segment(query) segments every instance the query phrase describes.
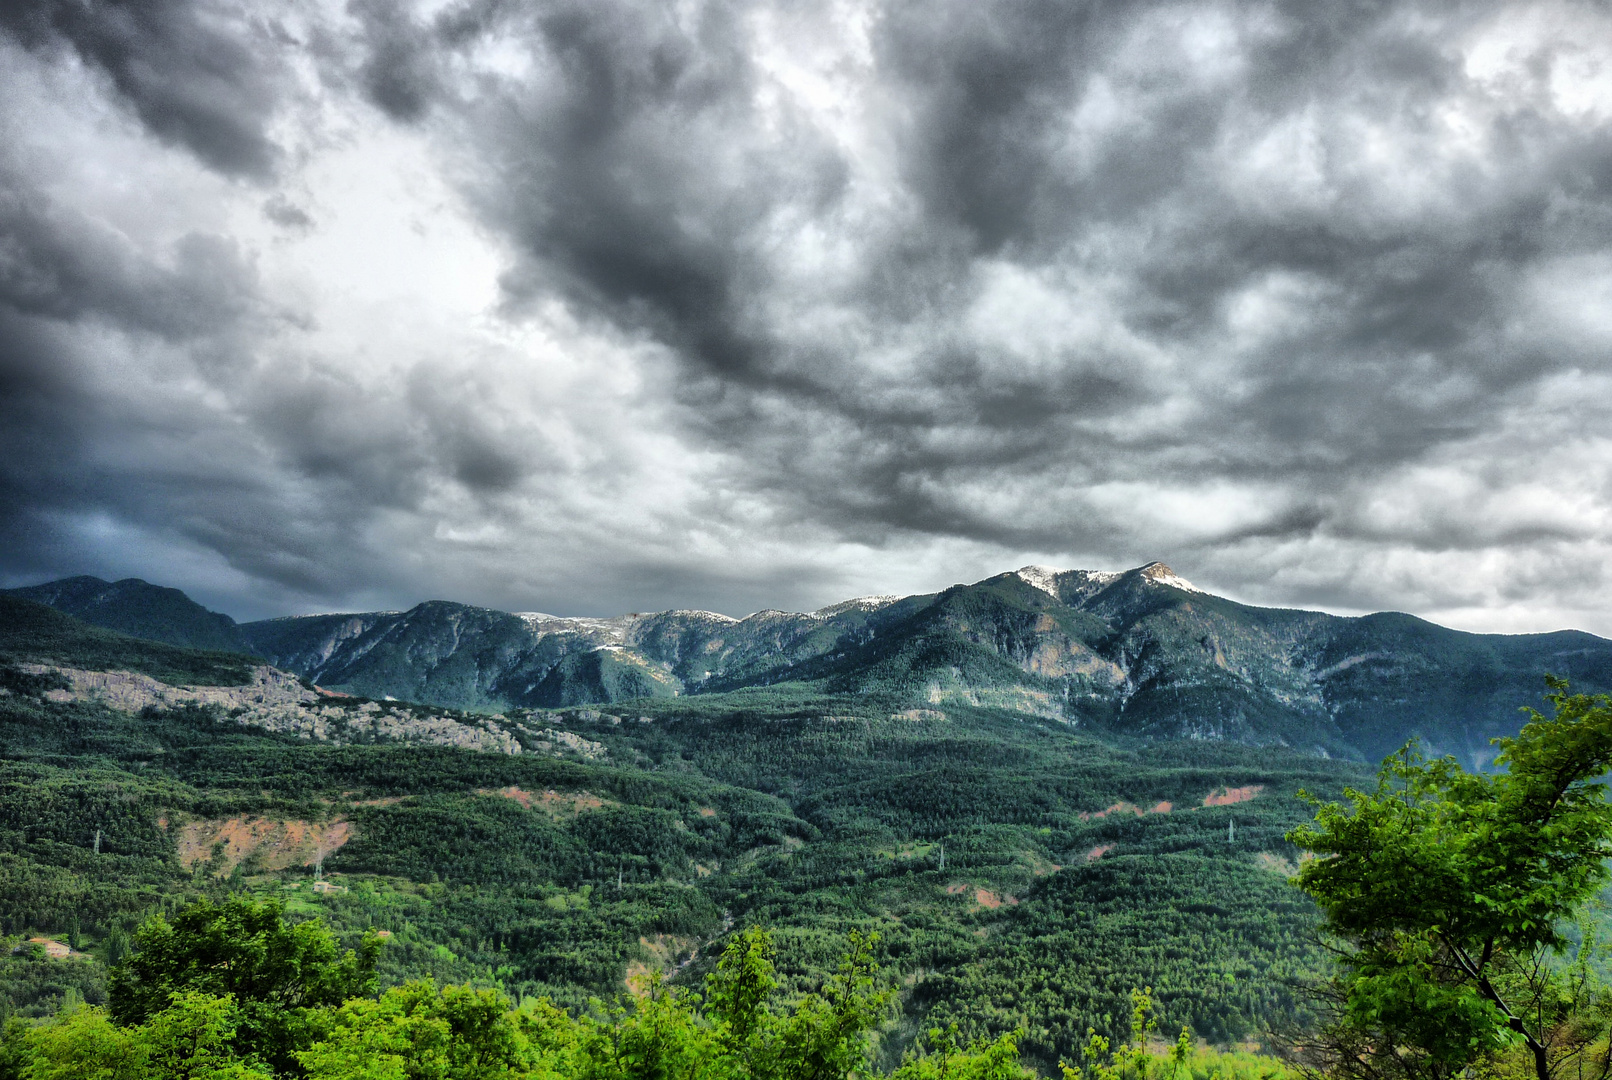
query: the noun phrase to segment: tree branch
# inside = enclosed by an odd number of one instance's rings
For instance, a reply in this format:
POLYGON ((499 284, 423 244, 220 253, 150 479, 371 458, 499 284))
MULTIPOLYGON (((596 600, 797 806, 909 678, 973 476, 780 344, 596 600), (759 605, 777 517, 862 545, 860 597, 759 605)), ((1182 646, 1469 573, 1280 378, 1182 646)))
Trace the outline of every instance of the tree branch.
MULTIPOLYGON (((1546 1047, 1528 1031, 1526 1023, 1516 1015, 1482 971, 1461 947, 1441 934, 1440 938, 1462 968, 1475 983, 1480 992, 1503 1014, 1509 1028, 1521 1036, 1533 1056, 1537 1080, 1551 1080, 1551 1072, 1546 1047)), ((1485 963, 1492 952, 1492 941, 1485 945, 1484 953, 1485 963)))

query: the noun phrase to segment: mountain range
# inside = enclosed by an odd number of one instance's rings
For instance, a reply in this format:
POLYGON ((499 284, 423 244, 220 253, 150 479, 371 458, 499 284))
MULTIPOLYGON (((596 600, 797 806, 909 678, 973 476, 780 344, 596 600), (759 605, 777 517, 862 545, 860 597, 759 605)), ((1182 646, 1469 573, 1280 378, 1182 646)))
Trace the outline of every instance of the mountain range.
POLYGON ((853 599, 812 613, 760 612, 743 619, 686 610, 582 620, 429 601, 405 611, 306 616, 241 624, 145 581, 72 578, 0 596, 0 935, 49 936, 90 955, 0 964, 0 1011, 49 1016, 70 999, 104 1002, 107 972, 143 915, 222 888, 285 902, 297 918, 322 917, 351 945, 369 928, 387 931, 382 981, 472 982, 581 1010, 623 992, 636 973, 698 988, 733 928, 770 926, 791 991, 821 985, 849 931, 873 932, 898 1005, 877 1052, 891 1066, 937 1024, 986 1035, 1020 1029, 1024 1059, 1049 1076, 1085 1044, 1091 1028, 1122 1036, 1130 987, 1152 986, 1164 1029, 1226 1044, 1311 1015, 1300 987, 1327 970, 1311 905, 1287 883, 1304 854, 1285 838, 1315 813, 1300 791, 1327 801, 1372 781, 1369 765, 1411 736, 1485 766, 1492 736, 1514 732, 1551 672, 1590 692, 1612 688, 1612 643, 1586 634, 1472 635, 1392 612, 1355 618, 1236 604, 1153 564, 1119 574, 1028 567, 928 595, 853 599))
POLYGON ((944 710, 949 703, 997 709, 1129 740, 1205 740, 1290 748, 1326 756, 1375 760, 1413 735, 1476 766, 1491 756, 1490 738, 1517 730, 1520 705, 1538 701, 1547 672, 1593 693, 1612 689, 1612 641, 1577 631, 1524 635, 1468 634, 1396 612, 1354 617, 1243 605, 1198 589, 1159 562, 1120 573, 1028 567, 929 595, 861 597, 808 613, 761 611, 740 620, 706 611, 670 611, 603 618, 566 618, 429 601, 405 611, 299 616, 239 624, 174 590, 139 581, 77 577, 9 591, 107 629, 171 644, 252 654, 333 691, 475 711, 575 707, 773 687, 875 698, 896 708, 944 710))

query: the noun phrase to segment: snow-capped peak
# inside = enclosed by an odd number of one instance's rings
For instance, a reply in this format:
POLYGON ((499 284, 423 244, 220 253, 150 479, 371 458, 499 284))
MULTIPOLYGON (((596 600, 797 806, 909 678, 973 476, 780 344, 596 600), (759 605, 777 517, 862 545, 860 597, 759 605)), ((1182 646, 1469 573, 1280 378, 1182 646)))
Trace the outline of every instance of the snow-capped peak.
POLYGON ((1155 562, 1140 569, 1139 573, 1144 578, 1154 583, 1173 587, 1180 590, 1192 592, 1204 592, 1186 580, 1176 575, 1171 568, 1160 562, 1155 562))
POLYGON ((599 633, 614 641, 620 641, 631 627, 643 617, 636 615, 625 615, 608 618, 556 616, 540 612, 514 612, 539 639, 551 634, 568 633, 599 633))
POLYGON ((1058 600, 1056 576, 1068 571, 1040 565, 1027 565, 1014 572, 1021 580, 1035 588, 1046 593, 1058 600))
POLYGON ((555 621, 564 621, 562 617, 540 612, 515 612, 514 615, 524 621, 529 627, 534 628, 544 623, 555 621))
POLYGON ((845 600, 808 613, 811 618, 826 619, 852 610, 869 611, 878 610, 902 598, 895 595, 869 595, 845 600))
POLYGON ((726 624, 737 623, 738 619, 724 614, 701 609, 677 609, 665 613, 666 615, 699 618, 726 624))

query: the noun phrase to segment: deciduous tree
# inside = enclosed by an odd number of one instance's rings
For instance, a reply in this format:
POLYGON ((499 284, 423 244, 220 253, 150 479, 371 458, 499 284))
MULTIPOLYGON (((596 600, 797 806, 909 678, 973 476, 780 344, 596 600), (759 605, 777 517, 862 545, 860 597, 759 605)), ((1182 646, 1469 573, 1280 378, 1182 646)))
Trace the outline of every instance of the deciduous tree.
POLYGON ((1612 697, 1569 694, 1566 683, 1552 679, 1548 695, 1552 716, 1529 710, 1529 721, 1515 738, 1499 739, 1495 773, 1470 774, 1449 758, 1426 760, 1411 745, 1383 764, 1375 791, 1347 791, 1347 804, 1318 804, 1315 821, 1288 834, 1290 841, 1313 853, 1294 881, 1319 904, 1341 959, 1328 1044, 1333 1070, 1359 1076, 1448 1077, 1521 1048, 1535 1080, 1558 1080, 1571 1067, 1576 1074, 1606 1080, 1606 995, 1562 960, 1571 919, 1605 882, 1612 848, 1612 810, 1600 781, 1612 765, 1612 697))

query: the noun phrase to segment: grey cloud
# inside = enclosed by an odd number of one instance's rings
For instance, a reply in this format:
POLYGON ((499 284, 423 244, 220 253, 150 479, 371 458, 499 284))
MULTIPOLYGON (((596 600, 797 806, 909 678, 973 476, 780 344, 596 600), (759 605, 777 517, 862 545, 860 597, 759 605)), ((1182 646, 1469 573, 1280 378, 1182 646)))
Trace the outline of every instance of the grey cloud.
POLYGON ((263 203, 263 214, 276 224, 287 229, 306 230, 311 229, 315 223, 313 217, 304 209, 293 202, 282 193, 277 193, 263 203))
POLYGON ((130 561, 172 550, 211 552, 226 567, 282 597, 325 596, 391 587, 399 570, 361 540, 378 514, 415 513, 438 476, 448 476, 471 490, 496 494, 513 488, 527 471, 482 423, 453 372, 416 369, 413 384, 385 397, 332 362, 289 362, 277 338, 298 319, 267 299, 252 262, 232 239, 192 231, 167 244, 143 244, 45 193, 33 180, 12 171, 0 189, 0 532, 7 578, 79 568, 120 573, 132 567, 101 550, 110 531, 130 561))
POLYGON ((280 153, 266 129, 278 103, 280 76, 277 51, 283 37, 270 26, 229 9, 215 10, 184 0, 15 0, 0 8, 0 28, 31 50, 69 47, 86 63, 103 71, 147 127, 160 138, 186 147, 211 166, 229 174, 263 178, 272 173, 280 153))
POLYGON ((404 6, 382 0, 352 0, 347 9, 364 24, 367 54, 359 73, 367 93, 372 101, 394 119, 407 122, 421 119, 439 89, 435 44, 427 28, 416 24, 404 6))
MULTIPOLYGON (((217 489, 191 476, 96 487, 82 462, 54 470, 72 496, 58 505, 11 473, 21 503, 164 521, 249 574, 307 595, 330 595, 344 576, 378 592, 413 588, 429 570, 391 565, 373 537, 384 520, 435 574, 478 596, 477 574, 507 580, 499 538, 546 521, 546 568, 510 588, 588 602, 585 588, 559 584, 598 559, 655 597, 698 586, 732 598, 764 599, 765 570, 719 571, 677 547, 676 535, 719 534, 736 549, 800 535, 773 580, 830 581, 815 559, 840 542, 876 549, 1070 553, 1130 566, 1158 556, 1254 595, 1360 607, 1440 552, 1538 559, 1537 580, 1564 590, 1587 545, 1608 540, 1597 516, 1483 525, 1487 497, 1557 477, 1546 446, 1506 447, 1493 433, 1552 420, 1554 380, 1606 372, 1605 339, 1537 303, 1540 275, 1612 251, 1612 128, 1554 101, 1550 73, 1576 56, 1568 30, 1550 30, 1506 85, 1487 83, 1461 44, 1515 4, 869 3, 861 23, 786 4, 691 3, 674 9, 624 0, 465 3, 434 12, 357 0, 309 38, 325 95, 370 102, 369 118, 428 146, 509 258, 499 314, 509 328, 540 324, 557 302, 584 335, 638 349, 642 420, 705 462, 707 491, 628 528, 605 514, 566 522, 588 490, 629 490, 624 432, 592 430, 568 448, 554 415, 502 399, 494 367, 442 356, 387 384, 286 345, 249 252, 200 227, 156 260, 77 208, 42 202, 24 177, 0 201, 0 305, 17 334, 2 357, 20 431, 44 432, 50 408, 138 428, 77 379, 71 333, 92 326, 161 339, 227 404, 191 434, 230 447, 217 489), (1418 493, 1417 469, 1465 470, 1474 492, 1442 503, 1418 493), (1331 578, 1281 577, 1282 560, 1332 560, 1331 578), (1382 511, 1376 493, 1420 502, 1403 513, 1382 511)), ((212 167, 273 185, 279 154, 266 132, 282 108, 285 35, 199 4, 68 4, 13 8, 0 25, 39 57, 66 46, 104 73, 157 137, 182 143, 212 167)), ((318 235, 328 213, 287 187, 260 204, 284 235, 318 235)), ((51 444, 95 446, 87 419, 51 444)), ((1457 595, 1428 585, 1427 604, 1457 595)))
POLYGON ((230 239, 203 233, 187 234, 174 245, 166 265, 154 265, 137 254, 124 237, 73 208, 58 206, 16 178, 0 177, 0 305, 19 313, 66 321, 97 319, 178 340, 194 338, 241 317, 253 301, 253 271, 230 239))
POLYGON ((624 325, 641 327, 682 349, 689 361, 725 380, 764 385, 777 379, 808 390, 814 381, 772 368, 769 341, 752 324, 746 305, 766 283, 764 266, 750 257, 766 215, 784 200, 823 210, 844 182, 844 170, 834 151, 807 129, 789 146, 789 161, 747 144, 747 130, 759 120, 747 96, 754 80, 740 37, 743 12, 724 5, 701 6, 689 30, 677 25, 671 13, 617 3, 554 4, 529 24, 527 46, 549 70, 552 93, 492 101, 485 115, 497 185, 478 192, 491 218, 536 257, 506 279, 512 299, 558 287, 624 325), (717 163, 737 179, 727 183, 712 174, 717 163))

